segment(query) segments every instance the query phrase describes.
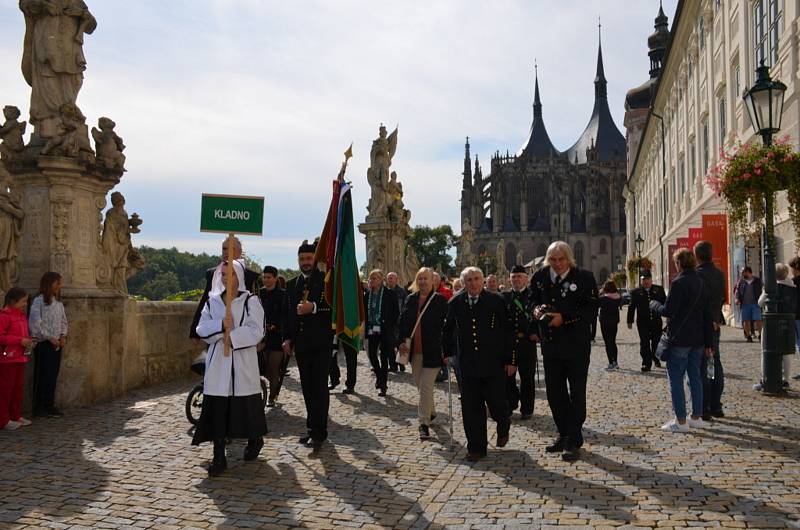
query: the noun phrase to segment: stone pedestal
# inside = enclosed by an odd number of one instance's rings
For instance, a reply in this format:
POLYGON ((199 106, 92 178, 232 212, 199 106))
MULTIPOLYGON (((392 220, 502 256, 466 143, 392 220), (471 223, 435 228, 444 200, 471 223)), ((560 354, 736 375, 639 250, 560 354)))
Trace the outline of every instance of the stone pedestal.
POLYGON ((95 295, 96 290, 107 291, 110 296, 110 271, 99 248, 102 225, 102 212, 106 205, 108 192, 120 181, 120 173, 97 167, 90 167, 78 160, 70 158, 39 156, 29 165, 8 167, 14 178, 14 191, 20 194, 25 216, 22 229, 21 250, 18 260, 19 278, 17 285, 33 291, 38 290, 40 276, 48 270, 61 273, 64 293, 95 295))
POLYGON ((403 286, 412 281, 419 267, 418 259, 407 245, 407 239, 411 233, 407 224, 385 220, 369 220, 358 226, 359 230, 366 237, 367 273, 374 269, 380 269, 386 274, 395 271, 398 275, 398 283, 403 286))

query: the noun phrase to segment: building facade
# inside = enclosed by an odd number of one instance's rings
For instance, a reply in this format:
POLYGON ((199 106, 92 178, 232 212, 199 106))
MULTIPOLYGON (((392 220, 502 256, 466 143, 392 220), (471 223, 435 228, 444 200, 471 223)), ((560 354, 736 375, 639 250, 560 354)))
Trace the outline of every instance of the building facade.
POLYGON ((575 143, 565 151, 560 151, 552 144, 545 127, 537 73, 534 92, 533 118, 528 139, 516 154, 495 152, 491 159, 491 172, 485 178, 476 154, 473 170, 468 137, 465 149, 461 205, 462 234, 471 233, 471 244, 459 247, 459 265, 481 264, 481 255, 491 255, 501 273, 510 270, 514 264, 526 264, 544 255, 548 245, 554 240, 565 240, 572 246, 579 266, 591 270, 599 281, 603 281, 622 264, 625 258, 625 214, 623 188, 626 178, 626 144, 609 111, 601 45, 599 46, 594 84, 594 106, 588 125, 575 143))
MULTIPOLYGON (((715 246, 731 286, 742 267, 749 264, 758 275, 761 268, 761 240, 745 241, 728 232, 724 204, 706 185, 705 178, 708 169, 719 162, 721 150, 728 150, 739 142, 762 141, 754 135, 742 95, 755 81, 755 69, 763 59, 771 68, 771 76, 787 84, 781 132, 778 136, 789 135, 795 147, 800 136, 800 109, 797 96, 799 68, 798 55, 799 3, 795 0, 680 0, 677 6, 671 29, 667 31, 668 19, 661 10, 656 18, 655 31, 648 40, 651 61, 650 80, 627 93, 625 122, 628 148, 628 182, 625 188, 628 248, 634 251, 637 235, 642 237, 641 253, 654 263, 654 276, 658 282, 668 286, 670 275, 670 250, 702 237, 708 239, 708 231, 725 230, 725 236, 715 246)), ((776 222, 777 261, 785 262, 797 253, 785 197, 779 196, 777 203, 778 216, 776 222)))

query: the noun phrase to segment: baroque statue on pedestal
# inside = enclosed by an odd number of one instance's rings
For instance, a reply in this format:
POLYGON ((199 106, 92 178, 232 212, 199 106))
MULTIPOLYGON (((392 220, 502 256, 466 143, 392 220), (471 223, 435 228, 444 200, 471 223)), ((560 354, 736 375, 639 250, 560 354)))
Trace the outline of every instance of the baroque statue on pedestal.
POLYGON ((0 162, 0 290, 6 292, 14 284, 17 273, 17 260, 20 250, 20 239, 24 214, 19 199, 12 194, 10 189, 11 181, 11 176, 0 162))
POLYGON ((130 219, 124 208, 125 202, 124 196, 118 192, 114 192, 111 196, 112 207, 106 213, 102 236, 102 249, 106 260, 111 271, 111 287, 119 293, 127 294, 127 279, 132 276, 144 266, 144 261, 140 254, 132 247, 131 234, 140 232, 139 226, 142 222, 136 213, 130 219))
POLYGON ((125 148, 122 138, 115 133, 114 129, 116 125, 114 121, 106 117, 101 117, 98 121, 98 128, 92 128, 91 133, 95 142, 97 163, 110 169, 115 169, 124 171, 124 165, 126 158, 122 152, 125 148))
POLYGON ((21 114, 19 108, 12 106, 4 106, 3 111, 5 121, 0 130, 0 138, 3 142, 0 145, 0 159, 7 161, 12 161, 20 157, 25 148, 23 136, 26 130, 27 122, 18 120, 21 114))
POLYGON ((397 145, 397 128, 388 137, 385 126, 381 125, 379 129, 379 137, 373 143, 370 153, 370 166, 367 173, 369 183, 371 190, 371 196, 368 207, 369 216, 374 219, 388 218, 388 209, 391 203, 391 197, 389 192, 390 168, 397 145))

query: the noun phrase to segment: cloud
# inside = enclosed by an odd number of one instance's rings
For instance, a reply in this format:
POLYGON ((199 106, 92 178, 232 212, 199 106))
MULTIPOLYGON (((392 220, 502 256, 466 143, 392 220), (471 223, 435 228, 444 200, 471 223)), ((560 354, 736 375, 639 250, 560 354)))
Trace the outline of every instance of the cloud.
MULTIPOLYGON (((100 26, 85 42, 88 70, 78 104, 93 123, 102 114, 113 118, 126 144, 128 170, 119 189, 127 196, 130 211, 138 211, 146 222, 135 242, 162 241, 194 250, 215 250, 214 240, 196 236, 201 192, 266 195, 265 244, 252 243, 288 267, 294 264, 293 251, 283 255, 275 242, 295 242, 312 236, 322 228, 331 188, 345 148, 353 141, 355 154, 348 173, 353 182, 356 223, 363 222, 369 195, 366 177, 371 141, 376 137, 378 124, 399 125, 399 146, 394 162, 414 224, 459 226, 459 205, 464 138, 468 134, 488 176, 490 156, 495 150, 515 152, 525 140, 532 116, 533 60, 537 58, 546 125, 557 148, 566 149, 579 137, 591 113, 597 44, 596 14, 604 15, 603 47, 611 110, 621 129, 624 92, 647 78, 646 40, 658 8, 657 2, 599 1, 588 11, 586 2, 442 0, 386 3, 349 0, 293 2, 250 0, 196 0, 189 2, 103 0, 88 2, 100 26)), ((25 24, 14 2, 0 5, 0 82, 4 88, 4 104, 16 104, 26 112, 29 90, 18 69, 25 24)), ((359 259, 364 259, 364 241, 359 237, 359 259)), ((673 13, 674 0, 665 5, 673 13)))

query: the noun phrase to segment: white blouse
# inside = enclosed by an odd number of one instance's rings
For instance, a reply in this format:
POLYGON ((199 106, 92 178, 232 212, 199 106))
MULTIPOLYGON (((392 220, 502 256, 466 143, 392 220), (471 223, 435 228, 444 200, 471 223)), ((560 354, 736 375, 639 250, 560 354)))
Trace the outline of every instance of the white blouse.
POLYGON ((67 336, 68 326, 65 310, 62 302, 53 298, 50 304, 44 303, 43 295, 39 295, 34 298, 31 308, 29 319, 29 327, 31 336, 41 341, 46 340, 57 340, 62 336, 67 336))

